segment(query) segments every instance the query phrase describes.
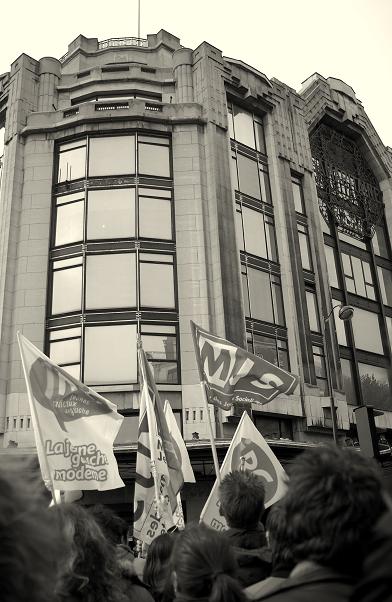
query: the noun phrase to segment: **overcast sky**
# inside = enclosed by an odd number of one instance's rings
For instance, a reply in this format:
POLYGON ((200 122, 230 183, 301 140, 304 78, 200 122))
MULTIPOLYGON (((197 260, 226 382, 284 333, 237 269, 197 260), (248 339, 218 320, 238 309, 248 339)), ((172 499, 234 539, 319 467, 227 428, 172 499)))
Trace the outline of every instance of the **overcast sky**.
MULTIPOLYGON (((325 77, 334 76, 352 85, 385 145, 392 146, 392 124, 391 113, 392 81, 392 0, 233 0, 141 0, 141 38, 162 28, 179 37, 182 45, 195 49, 204 40, 220 49, 225 56, 243 60, 271 77, 275 77, 298 90, 305 79, 316 71, 325 77)), ((80 34, 102 40, 113 37, 137 36, 137 0, 116 0, 112 2, 75 0, 59 3, 47 0, 3 0, 0 46, 0 73, 8 71, 11 63, 23 52, 38 60, 44 56, 61 57, 67 50, 68 44, 80 34)))

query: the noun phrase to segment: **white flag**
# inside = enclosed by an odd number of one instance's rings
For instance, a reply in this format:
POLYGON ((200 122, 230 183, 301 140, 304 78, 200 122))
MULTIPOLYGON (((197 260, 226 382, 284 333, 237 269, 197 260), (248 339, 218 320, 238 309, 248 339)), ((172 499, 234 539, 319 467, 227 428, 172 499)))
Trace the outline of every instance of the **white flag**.
POLYGON ((194 483, 196 482, 186 446, 182 436, 175 417, 169 402, 166 399, 164 407, 164 411, 167 423, 172 440, 173 446, 181 466, 184 482, 194 483))
MULTIPOLYGON (((230 472, 242 468, 253 472, 264 479, 265 489, 265 507, 267 508, 280 499, 286 491, 286 474, 281 464, 261 434, 254 425, 248 414, 244 411, 223 462, 220 473, 222 479, 230 472)), ((224 530, 228 528, 225 519, 219 513, 218 481, 216 481, 201 514, 200 520, 209 526, 218 530, 224 530)))

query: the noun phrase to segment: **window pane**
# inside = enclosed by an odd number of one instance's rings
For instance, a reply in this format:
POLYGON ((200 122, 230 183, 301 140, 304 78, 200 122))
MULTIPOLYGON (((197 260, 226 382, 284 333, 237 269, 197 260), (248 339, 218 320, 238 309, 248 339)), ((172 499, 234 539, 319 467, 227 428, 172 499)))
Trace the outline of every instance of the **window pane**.
POLYGON ((133 383, 137 382, 137 366, 136 355, 137 357, 136 342, 137 336, 136 329, 136 325, 117 325, 115 326, 91 327, 86 327, 85 332, 85 354, 84 383, 98 385, 103 384, 112 384, 133 383))
POLYGON ((86 151, 86 146, 82 146, 68 151, 59 153, 58 179, 56 180, 59 182, 74 180, 85 177, 86 151))
POLYGON ((274 224, 268 221, 266 217, 265 220, 266 235, 267 245, 268 257, 270 260, 278 262, 278 256, 276 240, 275 229, 274 224))
POLYGON ((231 156, 230 163, 231 182, 234 190, 239 190, 239 186, 237 168, 237 161, 235 156, 231 156))
POLYGON ((81 336, 81 330, 80 326, 75 328, 70 328, 58 330, 50 331, 49 336, 51 341, 68 338, 81 336))
POLYGON ((234 139, 234 135, 233 116, 231 107, 229 107, 228 112, 228 125, 229 137, 233 139, 234 139))
POLYGON ((78 266, 73 268, 61 270, 53 272, 53 282, 52 305, 52 314, 57 314, 75 311, 80 311, 81 307, 82 275, 82 266, 78 266))
POLYGON ((81 380, 80 371, 80 365, 79 363, 77 364, 73 364, 65 366, 62 367, 62 369, 72 376, 78 380, 81 380))
POLYGON ((76 363, 80 362, 80 344, 81 338, 76 338, 78 339, 73 339, 55 342, 50 343, 50 357, 52 361, 59 365, 66 363, 76 363))
POLYGON ((274 319, 273 312, 271 294, 270 281, 268 273, 257 270, 252 268, 248 268, 248 272, 249 292, 250 298, 251 318, 262 320, 272 323, 274 323, 274 319))
POLYGON ((87 257, 86 278, 86 309, 107 309, 136 306, 136 286, 135 253, 115 253, 111 255, 90 255, 87 257))
POLYGON ((330 286, 338 288, 339 286, 338 278, 337 274, 335 257, 335 253, 333 248, 329 246, 325 245, 324 247, 326 256, 327 268, 330 286))
POLYGON ((238 153, 237 158, 239 176, 240 188, 240 192, 261 200, 259 179, 257 162, 238 153))
MULTIPOLYGON (((344 321, 339 318, 338 315, 338 311, 336 311, 336 314, 334 311, 335 327, 338 343, 340 345, 347 346, 347 340, 345 328, 344 321)), ((332 299, 332 305, 334 306, 340 303, 337 299, 332 299)))
POLYGON ((383 303, 386 305, 392 306, 392 271, 379 267, 377 269, 381 291, 383 303))
POLYGON ((176 337, 171 336, 153 335, 142 335, 142 344, 148 360, 177 360, 176 341, 176 337))
POLYGON ((168 240, 172 240, 172 226, 171 201, 166 199, 156 198, 151 198, 139 197, 139 235, 142 237, 163 239, 168 240))
POLYGON ((276 339, 268 337, 259 335, 254 335, 254 351, 255 355, 262 357, 266 360, 273 364, 277 365, 278 363, 277 351, 276 344, 276 339))
POLYGON ((384 229, 383 225, 377 225, 375 228, 375 233, 372 239, 373 249, 375 254, 383 257, 388 258, 389 257, 387 241, 386 235, 384 229))
POLYGON ((55 246, 64 245, 83 240, 83 220, 84 202, 82 201, 58 206, 56 212, 55 246))
POLYGON ((127 188, 129 189, 118 189, 96 190, 89 191, 88 196, 87 236, 88 240, 97 239, 127 238, 135 236, 135 189, 127 188))
POLYGON ((390 345, 392 349, 392 317, 390 317, 386 316, 386 323, 389 339, 390 345))
POLYGON ((352 363, 347 359, 341 359, 341 363, 343 383, 343 389, 346 395, 346 399, 348 404, 353 405, 357 405, 357 396, 355 388, 353 373, 352 368, 352 363))
POLYGON ((302 268, 308 270, 312 270, 312 266, 310 254, 308 235, 300 231, 298 232, 300 249, 302 268))
POLYGON ((239 250, 244 250, 244 238, 242 222, 242 215, 240 211, 236 211, 235 218, 236 235, 237 243, 239 250))
POLYGON ((241 277, 242 281, 242 291, 243 295, 244 307, 245 316, 250 317, 250 308, 248 291, 247 278, 246 274, 242 273, 241 277))
POLYGON ((355 307, 352 319, 352 325, 354 333, 355 346, 359 349, 379 354, 383 354, 383 349, 380 331, 378 315, 374 313, 366 311, 357 307, 355 307))
POLYGON ((285 325, 285 318, 283 305, 283 301, 282 292, 280 284, 274 283, 272 285, 272 291, 273 303, 275 319, 275 323, 282 325, 285 325))
POLYGON ((106 137, 90 138, 89 175, 93 176, 116 175, 135 174, 135 136, 110 136, 106 137))
POLYGON ((346 234, 339 232, 338 235, 339 239, 364 250, 366 250, 366 243, 346 234))
POLYGON ((178 383, 178 370, 177 363, 173 362, 161 362, 149 361, 154 374, 154 378, 155 382, 160 384, 171 383, 173 384, 178 383))
POLYGON ((237 106, 233 105, 234 117, 234 123, 235 139, 239 142, 244 144, 250 147, 255 148, 255 141, 253 127, 253 119, 252 114, 248 112, 237 106))
POLYGON ((271 204, 272 203, 271 192, 270 188, 269 175, 268 173, 264 171, 260 171, 259 173, 260 179, 260 183, 262 194, 261 198, 265 202, 269 204, 271 204))
POLYGON ((142 306, 149 307, 175 308, 173 266, 166 264, 140 263, 140 302, 142 306))
POLYGON ((294 202, 295 210, 303 215, 304 211, 302 197, 301 186, 299 183, 292 182, 292 189, 294 198, 294 202))
POLYGON ((320 326, 317 306, 316 295, 310 291, 306 291, 306 297, 310 329, 311 331, 320 332, 320 326))
POLYGON ((245 241, 245 250, 250 253, 260 257, 267 257, 267 251, 264 231, 263 214, 243 206, 242 210, 244 227, 245 241))
POLYGON ((138 170, 139 174, 147 175, 151 175, 159 177, 170 177, 170 165, 169 148, 166 146, 162 146, 139 143, 139 159, 138 170))
POLYGON ((366 296, 366 292, 362 268, 362 264, 360 259, 356 257, 351 257, 352 264, 355 283, 356 289, 356 293, 361 296, 366 296))
POLYGON ((372 405, 376 408, 392 411, 391 394, 387 368, 358 363, 358 367, 360 375, 360 382, 365 403, 372 405))
POLYGON ((256 149, 260 152, 264 154, 266 154, 266 150, 264 132, 263 124, 257 121, 254 121, 255 134, 256 140, 256 149))

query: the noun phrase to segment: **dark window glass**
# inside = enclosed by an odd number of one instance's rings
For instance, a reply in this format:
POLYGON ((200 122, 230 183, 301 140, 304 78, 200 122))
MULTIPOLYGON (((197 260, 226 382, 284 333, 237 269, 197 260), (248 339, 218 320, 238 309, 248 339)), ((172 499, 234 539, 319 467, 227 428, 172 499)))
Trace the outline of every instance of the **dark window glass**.
POLYGON ((309 238, 308 234, 307 227, 301 224, 298 224, 298 232, 300 249, 302 268, 308 270, 313 270, 310 251, 309 238))
POLYGON ((265 215, 264 216, 265 225, 266 233, 266 237, 268 258, 272 261, 278 262, 278 256, 276 239, 274 222, 273 219, 265 215))
POLYGON ((318 386, 325 396, 328 394, 328 386, 327 381, 325 361, 324 352, 323 348, 318 346, 312 346, 313 354, 313 358, 315 370, 316 380, 318 386))
POLYGON ((293 177, 292 178, 292 191, 293 193, 295 210, 299 213, 303 214, 304 212, 304 208, 302 190, 301 180, 299 178, 293 177))
POLYGON ((260 177, 260 182, 262 194, 261 197, 263 201, 271 205, 272 201, 270 186, 269 176, 268 172, 264 169, 260 169, 259 173, 260 177))
POLYGON ((82 274, 82 268, 81 264, 82 258, 56 261, 53 264, 52 305, 52 314, 59 314, 81 310, 82 274))
POLYGON ((259 171, 257 162, 243 155, 237 154, 237 159, 240 187, 240 191, 245 194, 260 200, 261 198, 259 176, 259 171))
POLYGON ((136 278, 135 253, 116 253, 110 254, 89 255, 87 258, 86 273, 86 309, 106 309, 136 307, 136 278))
POLYGON ((358 368, 360 376, 360 381, 364 402, 377 408, 391 411, 392 407, 391 398, 391 392, 389 378, 389 372, 386 368, 359 363, 358 368))
POLYGON ((85 177, 86 167, 86 142, 85 140, 72 142, 60 145, 59 149, 58 182, 70 181, 85 177))
POLYGON ((263 436, 267 439, 274 439, 272 440, 285 439, 292 440, 293 438, 292 424, 290 419, 283 419, 274 417, 266 416, 261 416, 255 415, 255 426, 263 436))
POLYGON ((55 246, 65 245, 83 240, 83 226, 84 204, 84 192, 58 197, 56 198, 56 215, 55 238, 55 246))
POLYGON ((355 388, 355 383, 353 373, 352 362, 347 359, 341 359, 341 364, 343 384, 343 391, 345 392, 346 396, 347 403, 351 405, 357 405, 357 396, 355 388))
POLYGON ((135 236, 135 190, 131 188, 117 189, 94 190, 88 191, 87 232, 87 240, 102 239, 128 238, 135 236))
MULTIPOLYGON (((138 147, 139 152, 138 159, 138 170, 139 174, 170 178, 170 150, 168 146, 155 144, 147 144, 143 142, 139 142, 138 147)), ((158 140, 155 138, 150 138, 151 142, 158 140)), ((142 137, 145 142, 148 138, 146 137, 142 137)))
POLYGON ((377 269, 379 280, 382 298, 384 304, 392 307, 392 273, 391 271, 378 266, 377 269))
POLYGON ((375 232, 372 241, 374 253, 379 256, 387 258, 389 257, 388 249, 387 238, 384 227, 381 225, 377 225, 375 228, 375 232))
POLYGON ((264 228, 263 214, 243 206, 242 209, 243 222, 245 239, 245 250, 247 252, 260 257, 267 257, 267 251, 264 228))
POLYGON ((84 383, 94 385, 137 383, 137 339, 136 324, 130 325, 114 325, 85 328, 85 340, 84 344, 85 352, 84 383))
POLYGON ((351 321, 353 329, 356 348, 374 353, 383 354, 383 349, 379 323, 379 319, 378 314, 374 313, 355 307, 353 316, 351 321))
POLYGON ((250 307, 248 290, 247 277, 246 273, 242 272, 241 276, 242 280, 242 291, 243 295, 244 307, 245 316, 250 317, 250 307))
POLYGON ((254 123, 255 132, 256 144, 256 150, 264 154, 266 154, 266 149, 264 131, 263 123, 261 121, 255 120, 254 123))
POLYGON ((248 268, 248 278, 250 302, 251 316, 252 318, 274 323, 273 307, 272 304, 270 283, 269 274, 252 268, 248 268))
POLYGON ((167 263, 173 261, 171 255, 158 255, 142 253, 140 255, 140 305, 146 307, 150 307, 175 308, 174 284, 173 263, 167 263), (158 262, 166 262, 164 263, 156 263, 158 262))
POLYGON ((251 340, 251 351, 256 355, 263 358, 271 363, 279 366, 284 369, 289 370, 289 363, 287 347, 287 342, 283 340, 266 336, 253 334, 253 344, 251 340))
POLYGON ((324 247, 325 251, 329 281, 331 287, 339 288, 339 284, 336 267, 336 263, 335 252, 333 248, 329 246, 325 245, 324 247))
POLYGON ((125 136, 118 136, 96 137, 90 139, 89 164, 89 176, 123 175, 135 173, 135 135, 127 135, 125 136))
POLYGON ((316 332, 320 332, 320 324, 316 297, 315 293, 310 291, 306 291, 306 297, 309 321, 310 330, 316 332))
POLYGON ((275 323, 282 325, 285 325, 285 317, 284 312, 282 292, 280 278, 276 276, 271 276, 272 291, 273 305, 274 309, 275 323))

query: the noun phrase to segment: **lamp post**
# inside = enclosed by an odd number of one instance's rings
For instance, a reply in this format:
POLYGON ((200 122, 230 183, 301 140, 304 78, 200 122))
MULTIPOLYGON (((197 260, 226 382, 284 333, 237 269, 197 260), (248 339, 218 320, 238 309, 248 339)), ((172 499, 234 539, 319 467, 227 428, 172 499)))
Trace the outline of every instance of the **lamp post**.
POLYGON ((338 427, 336 410, 334 397, 332 376, 329 358, 329 352, 326 337, 326 326, 336 308, 339 307, 338 318, 345 322, 351 320, 354 312, 353 306, 338 304, 333 307, 328 315, 322 319, 324 352, 325 358, 328 392, 330 400, 331 417, 332 421, 333 438, 336 445, 338 445, 338 427))

